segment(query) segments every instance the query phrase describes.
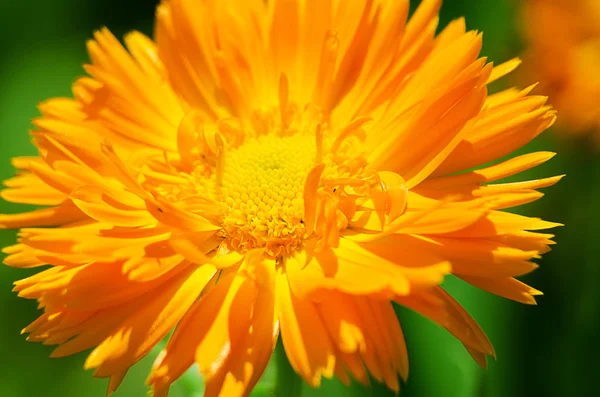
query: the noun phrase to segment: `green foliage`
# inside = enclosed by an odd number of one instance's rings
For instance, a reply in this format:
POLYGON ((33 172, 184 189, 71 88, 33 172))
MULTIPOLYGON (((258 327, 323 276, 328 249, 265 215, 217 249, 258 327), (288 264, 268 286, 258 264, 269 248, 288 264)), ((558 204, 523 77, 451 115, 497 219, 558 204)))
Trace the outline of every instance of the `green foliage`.
MULTIPOLYGON (((568 224, 556 232, 559 245, 541 261, 541 270, 524 279, 545 292, 538 307, 526 307, 479 291, 451 278, 445 285, 481 324, 496 347, 499 359, 490 362, 486 372, 475 365, 461 344, 440 328, 406 309, 397 308, 407 339, 411 363, 411 377, 402 392, 402 397, 476 397, 594 395, 596 356, 600 349, 597 337, 600 331, 600 296, 596 287, 600 279, 595 242, 600 236, 600 156, 579 144, 556 144, 549 135, 536 141, 530 148, 560 151, 559 156, 549 164, 532 171, 529 176, 536 177, 567 173, 568 177, 538 203, 524 207, 523 212, 568 224)), ((84 42, 101 21, 119 33, 134 28, 150 27, 155 1, 63 0, 51 1, 38 0, 26 2, 2 1, 0 7, 3 22, 0 26, 0 88, 0 181, 14 174, 8 159, 14 156, 35 153, 27 134, 31 119, 37 115, 36 103, 51 96, 69 95, 70 82, 83 73, 81 65, 86 59, 84 42), (127 11, 131 15, 143 15, 134 23, 125 25, 128 21, 115 17, 127 11)), ((82 370, 84 355, 57 360, 48 358, 51 348, 27 342, 19 331, 38 315, 34 302, 19 299, 11 291, 13 281, 26 277, 33 272, 2 267, 0 273, 0 396, 5 397, 100 397, 105 395, 106 382, 95 378, 82 370)), ((518 42, 514 11, 515 1, 446 0, 442 13, 442 24, 463 15, 467 17, 467 27, 485 32, 483 52, 497 63, 517 55, 518 42)), ((280 348, 252 396, 258 397, 275 395, 295 397, 301 387, 303 397, 333 397, 392 396, 384 387, 375 383, 369 388, 355 384, 349 389, 336 380, 325 380, 320 390, 303 386, 284 361, 282 365, 280 348), (277 372, 277 363, 287 369, 277 372)), ((154 357, 155 352, 132 368, 115 397, 142 397, 148 395, 144 382, 154 357)), ((193 367, 171 388, 173 397, 200 397, 203 382, 193 367)), ((16 240, 14 231, 0 230, 0 246, 10 245, 16 240)), ((0 212, 14 212, 18 207, 0 201, 0 212)))

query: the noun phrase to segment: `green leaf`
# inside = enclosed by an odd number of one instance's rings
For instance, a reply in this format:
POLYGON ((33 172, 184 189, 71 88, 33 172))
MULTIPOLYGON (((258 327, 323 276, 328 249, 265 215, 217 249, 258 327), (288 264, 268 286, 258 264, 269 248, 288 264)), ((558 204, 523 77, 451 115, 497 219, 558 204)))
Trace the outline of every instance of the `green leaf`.
POLYGON ((204 382, 203 378, 200 374, 198 369, 196 365, 191 366, 174 384, 177 390, 179 390, 182 396, 187 397, 202 397, 204 392, 204 382))

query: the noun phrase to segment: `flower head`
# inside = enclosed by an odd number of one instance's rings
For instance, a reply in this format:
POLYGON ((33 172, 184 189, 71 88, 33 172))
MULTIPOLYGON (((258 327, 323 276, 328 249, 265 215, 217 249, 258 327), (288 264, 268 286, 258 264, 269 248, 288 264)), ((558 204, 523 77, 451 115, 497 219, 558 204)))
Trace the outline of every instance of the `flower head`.
POLYGON ((495 183, 549 160, 553 153, 539 152, 503 160, 552 124, 556 116, 543 97, 529 96, 529 90, 510 89, 488 96, 487 84, 510 72, 519 62, 513 61, 494 67, 480 56, 481 34, 466 31, 463 19, 452 23, 436 36, 439 0, 424 0, 407 23, 408 1, 242 0, 164 0, 157 9, 155 42, 139 33, 128 34, 125 48, 104 28, 87 44, 92 62, 84 67, 89 75, 74 82, 74 99, 56 98, 42 103, 32 136, 40 156, 14 158, 17 176, 5 182, 4 200, 46 206, 33 212, 0 216, 3 227, 21 228, 18 244, 5 249, 7 266, 24 267, 51 266, 15 284, 21 297, 37 299, 44 313, 24 330, 31 340, 58 346, 52 356, 65 356, 93 348, 85 364, 101 377, 110 377, 109 392, 116 389, 129 368, 174 329, 166 347, 158 357, 148 380, 156 396, 166 396, 170 385, 195 362, 206 381, 206 396, 247 396, 263 372, 280 334, 291 365, 310 385, 318 386, 322 377, 367 382, 367 372, 395 391, 408 375, 408 360, 402 331, 394 313, 392 301, 413 309, 448 329, 483 367, 493 348, 483 332, 461 306, 438 285, 451 273, 488 292, 531 305, 539 292, 513 278, 536 268, 531 260, 548 250, 552 235, 537 232, 555 224, 502 211, 542 197, 536 190, 556 183, 560 177, 514 183, 495 183))
POLYGON ((566 0, 529 0, 523 2, 522 13, 522 27, 525 34, 527 69, 525 75, 529 76, 534 75, 540 79, 541 90, 549 95, 560 114, 560 126, 562 131, 578 134, 589 132, 595 132, 594 136, 600 136, 600 76, 598 72, 600 68, 600 2, 593 0, 570 1, 566 0))

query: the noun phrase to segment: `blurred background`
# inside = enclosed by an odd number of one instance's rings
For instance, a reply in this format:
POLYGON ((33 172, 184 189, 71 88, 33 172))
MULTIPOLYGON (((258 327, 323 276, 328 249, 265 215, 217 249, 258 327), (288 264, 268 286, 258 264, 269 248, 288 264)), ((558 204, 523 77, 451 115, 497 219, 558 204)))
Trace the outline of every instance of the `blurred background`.
MULTIPOLYGON (((460 343, 442 329, 403 308, 397 308, 406 334, 411 364, 411 377, 401 393, 403 397, 593 396, 597 391, 598 355, 600 351, 600 294, 596 286, 600 281, 600 268, 595 243, 600 236, 600 196, 600 152, 584 139, 563 139, 550 130, 521 151, 547 150, 560 152, 552 161, 528 173, 531 178, 567 174, 567 178, 550 189, 542 200, 518 211, 568 225, 553 231, 559 244, 540 261, 541 268, 523 279, 546 294, 538 299, 538 306, 526 306, 484 293, 451 278, 444 284, 472 314, 486 332, 496 348, 497 361, 490 360, 487 372, 477 367, 460 343)), ((70 95, 70 83, 84 72, 80 66, 87 61, 85 42, 98 27, 107 26, 119 36, 133 28, 150 34, 156 0, 53 0, 0 1, 0 49, 0 181, 14 175, 9 159, 17 155, 35 154, 27 133, 31 118, 37 116, 36 103, 48 97, 70 95)), ((105 395, 107 382, 93 377, 82 369, 85 354, 58 360, 47 358, 52 348, 26 341, 19 331, 38 316, 35 302, 17 298, 11 291, 13 281, 29 276, 31 272, 2 266, 0 273, 0 397, 99 397, 105 395)), ((518 55, 522 47, 516 14, 520 1, 446 0, 442 10, 441 26, 458 17, 465 16, 469 28, 484 31, 484 54, 497 64, 518 55)), ((153 354, 132 369, 115 397, 142 397, 148 395, 144 382, 153 354)), ((355 386, 348 390, 335 381, 327 381, 319 391, 304 387, 306 396, 385 396, 391 394, 376 385, 371 390, 355 386)), ((194 396, 196 378, 189 376, 173 387, 173 397, 194 396)), ((15 242, 15 231, 0 230, 0 247, 15 242)), ((0 212, 17 212, 17 206, 0 201, 0 212)), ((272 377, 270 370, 264 381, 268 383, 272 377)))

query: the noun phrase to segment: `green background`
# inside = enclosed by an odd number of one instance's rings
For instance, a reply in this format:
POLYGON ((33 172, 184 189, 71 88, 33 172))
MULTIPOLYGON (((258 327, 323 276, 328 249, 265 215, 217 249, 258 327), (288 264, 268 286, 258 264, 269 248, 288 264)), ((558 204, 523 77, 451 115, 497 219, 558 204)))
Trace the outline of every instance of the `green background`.
MULTIPOLYGON (((560 140, 551 130, 522 151, 537 149, 558 151, 559 155, 549 163, 528 173, 528 177, 541 177, 567 173, 567 178, 548 191, 545 199, 518 210, 568 225, 555 231, 559 244, 542 259, 540 269, 523 279, 546 294, 538 299, 539 306, 525 306, 484 293, 451 278, 447 282, 447 287, 478 321, 495 345, 498 357, 486 372, 475 365, 460 343, 440 328, 405 309, 397 309, 405 330, 411 362, 411 376, 401 396, 453 397, 558 396, 596 396, 600 329, 600 296, 597 286, 600 276, 595 243, 600 235, 600 210, 596 203, 600 197, 600 159, 598 151, 585 142, 560 140)), ((37 115, 36 103, 48 97, 69 95, 71 82, 83 73, 81 66, 87 59, 84 45, 94 29, 105 25, 119 35, 133 29, 151 32, 154 0, 22 0, 0 1, 0 181, 13 175, 10 157, 34 153, 27 134, 31 119, 37 115)), ((47 358, 52 348, 26 341, 19 331, 37 316, 35 302, 19 299, 11 291, 13 281, 30 275, 30 271, 1 267, 0 272, 0 397, 55 397, 105 396, 106 381, 96 379, 82 369, 85 354, 60 360, 47 358)), ((519 53, 518 30, 515 23, 517 1, 446 0, 442 12, 442 25, 459 16, 466 16, 468 28, 484 31, 484 54, 497 63, 511 58, 519 53)), ((392 396, 381 387, 344 389, 337 381, 326 381, 320 390, 305 389, 304 396, 392 396)), ((145 378, 153 357, 148 357, 131 370, 115 397, 146 396, 145 378)), ((197 380, 192 373, 174 386, 172 395, 177 397, 191 396, 197 380)), ((15 231, 0 230, 0 246, 13 244, 15 231)), ((0 212, 17 212, 17 206, 0 201, 0 212)), ((267 384, 275 376, 270 369, 265 379, 267 384)))

